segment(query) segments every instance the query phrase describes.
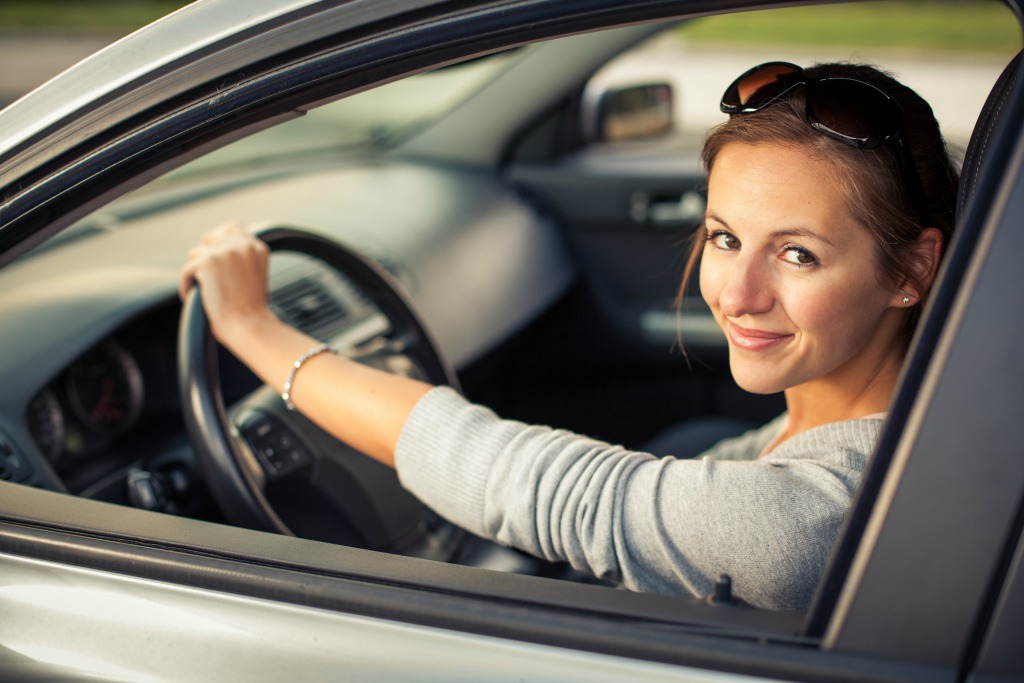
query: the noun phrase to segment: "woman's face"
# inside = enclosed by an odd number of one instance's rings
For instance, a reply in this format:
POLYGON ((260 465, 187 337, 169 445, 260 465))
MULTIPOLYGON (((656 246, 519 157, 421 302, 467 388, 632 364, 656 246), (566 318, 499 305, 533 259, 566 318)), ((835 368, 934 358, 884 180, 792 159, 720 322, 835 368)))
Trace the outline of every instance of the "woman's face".
POLYGON ((829 166, 796 148, 781 145, 729 143, 720 152, 710 173, 705 242, 699 275, 702 294, 729 340, 731 373, 742 388, 755 393, 774 393, 815 381, 854 382, 875 376, 897 343, 902 314, 898 308, 901 295, 883 287, 878 281, 874 241, 870 234, 849 215, 829 166))

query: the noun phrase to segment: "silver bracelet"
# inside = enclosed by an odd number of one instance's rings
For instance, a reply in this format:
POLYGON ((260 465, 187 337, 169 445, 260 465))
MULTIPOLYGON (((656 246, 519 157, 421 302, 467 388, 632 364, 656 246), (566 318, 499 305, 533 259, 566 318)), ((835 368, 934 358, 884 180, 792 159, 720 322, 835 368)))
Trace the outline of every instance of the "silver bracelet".
POLYGON ((295 411, 296 409, 290 398, 292 387, 296 374, 303 364, 312 358, 324 352, 337 352, 334 348, 326 343, 322 343, 310 349, 294 362, 286 380, 283 386, 281 397, 289 411, 295 411))

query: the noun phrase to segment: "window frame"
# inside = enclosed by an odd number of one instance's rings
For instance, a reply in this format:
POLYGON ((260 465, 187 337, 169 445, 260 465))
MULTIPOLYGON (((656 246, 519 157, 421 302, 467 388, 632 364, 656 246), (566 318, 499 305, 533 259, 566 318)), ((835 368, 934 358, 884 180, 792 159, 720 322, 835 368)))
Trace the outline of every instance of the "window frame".
MULTIPOLYGON (((1012 151, 983 168, 987 180, 972 216, 982 248, 974 249, 961 237, 963 257, 946 268, 944 289, 915 345, 937 351, 908 366, 879 451, 845 537, 845 557, 835 562, 816 611, 802 627, 791 615, 750 612, 655 596, 627 595, 591 586, 554 584, 542 579, 488 575, 458 567, 389 562, 376 554, 157 515, 0 483, 0 552, 293 604, 640 659, 799 680, 846 681, 851 671, 876 679, 952 678, 971 666, 996 599, 1020 530, 1021 472, 1019 466, 992 492, 988 473, 1005 465, 1016 434, 1004 428, 1021 393, 997 367, 998 355, 981 353, 985 372, 978 372, 979 353, 991 347, 973 316, 983 315, 987 324, 1015 302, 999 284, 1014 275, 1009 254, 1024 252, 1013 226, 1024 223, 1024 192, 1020 186, 1024 100, 1017 92, 995 145, 1012 151), (998 407, 973 426, 959 422, 962 385, 972 376, 1007 378, 994 389, 998 407), (942 557, 965 558, 951 582, 964 590, 951 599, 942 585, 916 585, 916 568, 935 561, 934 547, 919 547, 922 537, 943 540, 942 557), (934 520, 945 502, 970 490, 969 507, 1006 522, 986 529, 981 543, 973 523, 937 530, 934 520), (955 479, 934 476, 936 462, 960 464, 963 444, 991 436, 988 465, 955 479), (955 624, 943 638, 935 638, 929 626, 955 624), (893 613, 913 615, 912 621, 885 617, 893 613)), ((329 3, 322 16, 311 11, 285 51, 263 53, 253 72, 235 73, 238 51, 252 45, 253 35, 280 30, 280 20, 246 30, 203 55, 210 70, 191 71, 186 59, 163 70, 153 86, 113 95, 89 105, 87 120, 50 147, 52 129, 25 144, 0 165, 0 181, 10 194, 0 210, 0 264, 5 264, 107 200, 224 141, 292 116, 307 103, 460 59, 566 33, 718 10, 717 3, 644 1, 625 7, 610 0, 547 3, 523 1, 440 4, 406 13, 384 11, 338 37, 312 36, 318 20, 344 18, 348 6, 329 3), (239 76, 227 90, 204 76, 226 70, 239 76), (177 77, 185 79, 170 95, 158 88, 177 77), (14 163, 47 147, 34 165, 14 163)), ((751 1, 746 7, 775 5, 751 1)))

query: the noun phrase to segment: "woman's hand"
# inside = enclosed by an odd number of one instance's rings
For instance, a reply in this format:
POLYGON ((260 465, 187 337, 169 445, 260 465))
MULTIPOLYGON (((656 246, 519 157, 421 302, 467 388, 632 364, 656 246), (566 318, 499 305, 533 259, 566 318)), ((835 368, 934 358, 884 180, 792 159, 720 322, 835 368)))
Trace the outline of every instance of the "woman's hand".
POLYGON ((207 233, 198 244, 188 252, 187 260, 182 270, 179 288, 179 294, 183 300, 193 285, 199 284, 203 302, 214 336, 221 342, 231 346, 230 341, 240 335, 246 335, 254 322, 265 320, 271 314, 268 303, 267 286, 267 270, 269 250, 263 242, 254 236, 241 224, 232 222, 223 225, 207 233))
MULTIPOLYGON (((280 391, 295 361, 320 342, 276 318, 269 307, 267 273, 269 248, 240 224, 230 222, 206 234, 198 245, 190 250, 181 274, 179 290, 183 299, 195 283, 199 285, 203 302, 214 336, 269 386, 280 391)), ((394 451, 403 426, 411 410, 431 386, 420 381, 382 371, 331 353, 321 353, 303 364, 291 387, 291 400, 302 413, 322 428, 356 449, 390 466, 394 465, 394 451)))

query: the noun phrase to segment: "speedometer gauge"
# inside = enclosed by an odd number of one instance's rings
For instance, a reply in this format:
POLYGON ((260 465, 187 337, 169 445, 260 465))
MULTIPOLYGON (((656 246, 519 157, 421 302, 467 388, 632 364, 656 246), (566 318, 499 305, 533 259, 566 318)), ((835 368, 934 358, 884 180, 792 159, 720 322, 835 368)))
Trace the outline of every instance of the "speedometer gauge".
POLYGON ((86 353, 69 368, 67 376, 67 394, 69 402, 76 416, 87 428, 100 435, 110 436, 124 432, 133 425, 141 410, 143 398, 143 386, 141 372, 135 359, 125 348, 113 341, 106 341, 86 353))
POLYGON ((51 389, 47 388, 36 395, 29 405, 26 417, 29 432, 39 449, 49 460, 54 461, 61 455, 65 434, 65 427, 64 414, 59 401, 51 389))

